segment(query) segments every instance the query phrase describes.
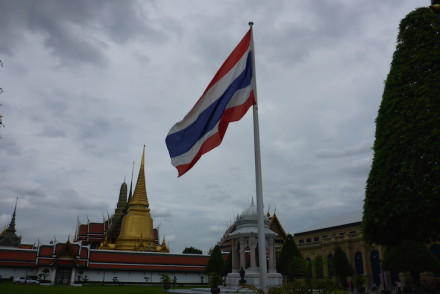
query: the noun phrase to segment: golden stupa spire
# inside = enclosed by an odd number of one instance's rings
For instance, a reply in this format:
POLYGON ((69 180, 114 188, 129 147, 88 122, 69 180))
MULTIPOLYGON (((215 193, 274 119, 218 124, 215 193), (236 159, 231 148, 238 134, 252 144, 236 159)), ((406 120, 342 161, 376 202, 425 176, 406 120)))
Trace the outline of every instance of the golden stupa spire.
POLYGON ((144 206, 148 208, 149 206, 147 194, 146 190, 145 175, 144 169, 145 155, 145 145, 144 145, 142 157, 141 161, 139 174, 138 177, 133 196, 129 204, 129 206, 136 205, 140 205, 144 206))

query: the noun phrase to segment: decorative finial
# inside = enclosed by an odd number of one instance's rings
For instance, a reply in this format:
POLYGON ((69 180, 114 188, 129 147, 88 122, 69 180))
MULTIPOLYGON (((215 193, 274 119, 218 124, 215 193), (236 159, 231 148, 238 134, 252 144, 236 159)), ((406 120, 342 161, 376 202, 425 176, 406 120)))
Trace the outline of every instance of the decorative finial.
POLYGON ((254 23, 251 21, 248 23, 251 28, 252 28, 252 27, 254 23))

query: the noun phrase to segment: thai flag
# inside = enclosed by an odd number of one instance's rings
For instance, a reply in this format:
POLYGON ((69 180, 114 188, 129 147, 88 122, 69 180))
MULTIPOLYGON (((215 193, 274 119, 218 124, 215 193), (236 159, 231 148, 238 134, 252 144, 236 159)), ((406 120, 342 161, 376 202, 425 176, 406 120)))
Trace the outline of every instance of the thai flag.
POLYGON ((255 91, 255 71, 253 63, 253 44, 251 28, 223 64, 191 111, 185 116, 183 120, 177 123, 171 128, 165 141, 170 155, 172 164, 176 167, 180 176, 192 168, 202 155, 220 145, 229 123, 240 120, 251 106, 256 104, 255 91))

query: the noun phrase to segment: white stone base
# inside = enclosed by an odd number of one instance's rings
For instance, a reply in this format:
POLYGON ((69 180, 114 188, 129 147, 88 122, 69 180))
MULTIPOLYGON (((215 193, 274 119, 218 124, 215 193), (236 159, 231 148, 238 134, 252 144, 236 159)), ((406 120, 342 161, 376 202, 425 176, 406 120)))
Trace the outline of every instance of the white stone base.
MULTIPOLYGON (((260 279, 260 272, 247 270, 245 274, 244 279, 247 285, 252 285, 258 288, 262 287, 261 286, 260 279)), ((282 285, 282 281, 283 279, 281 273, 267 273, 267 287, 278 287, 282 285)), ((240 286, 239 282, 241 279, 239 273, 228 273, 226 279, 226 283, 227 287, 236 287, 240 286)))

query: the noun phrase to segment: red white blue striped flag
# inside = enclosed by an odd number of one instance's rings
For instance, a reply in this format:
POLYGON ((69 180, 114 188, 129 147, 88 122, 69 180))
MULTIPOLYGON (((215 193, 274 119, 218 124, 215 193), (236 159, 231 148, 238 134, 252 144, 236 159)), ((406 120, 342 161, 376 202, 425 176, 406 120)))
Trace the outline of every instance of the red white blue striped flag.
POLYGON ((172 127, 165 140, 171 159, 172 164, 176 167, 180 176, 192 168, 202 155, 220 145, 227 129, 229 123, 240 120, 251 106, 256 104, 255 91, 255 71, 253 63, 253 56, 254 52, 251 28, 223 64, 193 108, 183 119, 172 127))

